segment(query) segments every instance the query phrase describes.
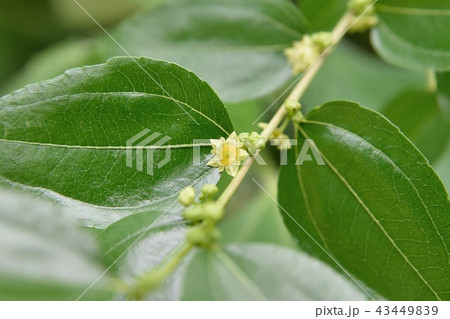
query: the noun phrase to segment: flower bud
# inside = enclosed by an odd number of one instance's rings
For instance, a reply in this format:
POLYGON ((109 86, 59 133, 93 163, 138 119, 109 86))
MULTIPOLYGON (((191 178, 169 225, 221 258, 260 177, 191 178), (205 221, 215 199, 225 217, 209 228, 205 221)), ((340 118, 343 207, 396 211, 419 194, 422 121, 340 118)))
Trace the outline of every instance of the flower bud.
POLYGON ((202 205, 200 204, 184 211, 183 213, 183 217, 187 220, 194 222, 200 221, 204 219, 205 217, 205 213, 202 205))
POLYGON ((296 123, 299 123, 303 121, 304 120, 304 116, 301 112, 297 112, 293 117, 292 115, 292 121, 296 123))
POLYGON ((213 196, 217 194, 218 192, 218 187, 214 185, 210 184, 207 184, 203 186, 201 190, 202 194, 208 196, 213 196))
POLYGON ((215 202, 207 202, 203 204, 202 205, 204 212, 205 219, 215 222, 219 221, 223 216, 224 214, 224 210, 223 206, 220 205, 215 202))
POLYGON ((256 132, 252 132, 251 134, 247 133, 241 133, 239 136, 240 139, 251 154, 254 154, 259 150, 264 148, 266 141, 260 134, 256 132))
POLYGON ((313 42, 318 48, 319 51, 322 52, 330 47, 333 43, 333 38, 331 33, 329 32, 318 32, 311 35, 311 38, 313 42))
POLYGON ((286 100, 284 103, 284 107, 289 115, 292 116, 296 114, 300 109, 301 107, 301 105, 298 101, 294 100, 286 100))
POLYGON ((187 207, 193 203, 195 199, 195 191, 193 187, 189 186, 190 187, 187 187, 182 190, 181 191, 178 197, 178 201, 183 205, 187 207))

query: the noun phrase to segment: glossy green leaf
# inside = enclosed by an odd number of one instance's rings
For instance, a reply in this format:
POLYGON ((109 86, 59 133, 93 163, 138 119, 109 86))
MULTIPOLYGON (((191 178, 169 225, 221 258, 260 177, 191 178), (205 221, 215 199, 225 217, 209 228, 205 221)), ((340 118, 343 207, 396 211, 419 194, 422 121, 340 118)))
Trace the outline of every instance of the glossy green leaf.
MULTIPOLYGON (((305 30, 303 17, 293 4, 286 0, 177 0, 129 19, 111 34, 130 54, 162 59, 176 62, 192 70, 209 82, 222 99, 228 102, 247 100, 267 94, 282 86, 291 78, 292 72, 282 51, 295 40, 301 38, 305 30)), ((125 55, 119 46, 109 39, 105 39, 103 47, 104 56, 125 55)))
POLYGON ((446 70, 450 70, 450 34, 447 29, 450 24, 450 2, 446 0, 379 0, 376 5, 376 9, 379 19, 379 24, 373 31, 371 36, 374 47, 380 56, 389 62, 399 66, 411 69, 431 69, 441 71, 446 70))
POLYGON ((450 143, 448 143, 445 150, 444 151, 434 165, 434 167, 437 173, 443 182, 446 188, 448 193, 449 193, 450 187, 450 164, 449 166, 450 160, 450 143))
POLYGON ((300 252, 279 246, 268 244, 233 244, 222 248, 210 251, 203 250, 197 252, 188 266, 185 275, 183 299, 188 300, 340 300, 363 300, 367 297, 350 282, 330 267, 320 261, 300 252))
POLYGON ((439 105, 448 122, 450 122, 450 72, 443 72, 436 75, 437 79, 438 89, 438 97, 439 105))
POLYGON ((142 58, 114 58, 104 64, 69 70, 63 75, 51 80, 26 87, 0 99, 0 180, 4 183, 38 191, 68 205, 80 205, 79 214, 94 224, 111 222, 130 213, 134 209, 145 209, 150 205, 154 211, 173 203, 182 188, 192 184, 215 183, 219 174, 205 165, 210 155, 209 139, 228 135, 233 129, 225 108, 217 96, 207 84, 192 73, 174 64, 142 58), (194 147, 198 145, 200 165, 193 165, 194 147), (149 141, 153 134, 161 134, 155 141, 149 141), (141 144, 142 154, 138 153, 135 144, 141 144), (128 145, 138 134, 145 135, 128 145), (109 212, 117 217, 106 221, 109 212), (194 139, 206 139, 206 143, 198 143, 194 139), (150 157, 160 166, 151 165, 150 157), (83 206, 80 202, 91 204, 83 206), (127 151, 131 157, 127 160, 127 151))
MULTIPOLYGON (((284 210, 291 215, 295 222, 285 214, 287 226, 298 239, 300 245, 311 253, 322 257, 336 267, 336 264, 325 257, 323 252, 297 224, 301 225, 320 245, 336 258, 341 265, 366 285, 384 297, 395 300, 450 300, 448 281, 450 274, 449 260, 450 232, 450 203, 445 189, 436 174, 422 155, 399 130, 381 115, 350 102, 337 101, 328 103, 310 112, 301 127, 297 145, 290 153, 288 166, 282 167, 279 183, 279 201, 284 210), (320 153, 325 165, 321 165, 304 157, 303 165, 294 165, 306 139, 312 139, 316 146, 311 148, 320 153)), ((313 160, 313 154, 310 148, 309 154, 313 160)))
POLYGON ((436 94, 417 91, 408 91, 401 94, 396 98, 383 110, 383 114, 396 125, 400 128, 403 133, 414 143, 430 162, 434 162, 444 150, 449 141, 450 129, 450 123, 446 121, 437 103, 436 94))
POLYGON ((305 108, 310 108, 325 103, 330 100, 343 99, 357 101, 370 108, 379 111, 383 108, 394 98, 399 94, 409 89, 423 90, 426 84, 425 78, 425 73, 421 74, 391 66, 381 61, 374 55, 364 51, 359 47, 349 42, 343 41, 329 57, 315 78, 303 97, 302 102, 305 108))
MULTIPOLYGON (((95 242, 85 233, 71 224, 70 220, 61 215, 61 212, 46 203, 39 202, 24 195, 5 190, 0 188, 0 300, 76 300, 103 272, 98 252, 95 248, 95 242)), ((110 298, 110 294, 105 289, 107 281, 106 275, 82 298, 90 300, 110 298)))
POLYGON ((305 16, 309 23, 311 32, 324 31, 331 31, 343 15, 347 9, 348 0, 301 0, 299 3, 299 7, 301 11, 305 16))

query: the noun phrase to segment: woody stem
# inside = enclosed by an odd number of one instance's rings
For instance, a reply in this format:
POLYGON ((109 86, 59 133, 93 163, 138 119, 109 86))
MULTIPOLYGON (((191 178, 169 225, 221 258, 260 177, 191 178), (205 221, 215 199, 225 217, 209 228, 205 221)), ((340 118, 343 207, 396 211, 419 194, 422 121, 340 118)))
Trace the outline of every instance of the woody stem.
MULTIPOLYGON (((298 101, 304 93, 322 66, 326 58, 333 50, 351 26, 354 15, 350 10, 342 17, 333 30, 332 33, 333 44, 325 50, 322 54, 299 78, 298 82, 287 98, 287 100, 298 101)), ((258 156, 261 150, 260 149, 245 161, 230 183, 219 198, 217 202, 225 207, 238 188, 249 171, 254 161, 254 157, 258 156)), ((266 128, 262 131, 261 136, 265 141, 266 143, 283 120, 287 115, 287 112, 283 105, 282 105, 270 120, 266 128)))

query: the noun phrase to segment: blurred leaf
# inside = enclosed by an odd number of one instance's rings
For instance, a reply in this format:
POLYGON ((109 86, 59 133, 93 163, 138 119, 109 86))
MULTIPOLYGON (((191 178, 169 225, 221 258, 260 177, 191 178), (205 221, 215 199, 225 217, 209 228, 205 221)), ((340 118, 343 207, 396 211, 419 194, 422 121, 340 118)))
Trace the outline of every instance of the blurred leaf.
POLYGON ((19 72, 1 88, 1 92, 9 92, 20 88, 28 84, 34 83, 52 78, 71 68, 83 66, 102 62, 95 52, 95 48, 93 40, 83 39, 66 40, 55 45, 33 56, 19 72))
MULTIPOLYGON (((253 99, 272 92, 287 82, 291 77, 292 72, 282 51, 295 40, 301 38, 305 29, 302 14, 287 0, 274 1, 270 0, 177 0, 130 19, 124 23, 111 34, 131 55, 144 56, 172 61, 191 69, 210 83, 222 99, 228 102, 236 102, 253 99)), ((103 48, 105 57, 125 54, 117 44, 106 38, 103 48)))
MULTIPOLYGON (((158 212, 154 211, 135 214, 126 217, 109 226, 97 238, 101 248, 105 265, 117 274, 131 286, 135 284, 137 279, 154 268, 159 264, 169 258, 186 236, 186 229, 185 222, 179 217, 172 216, 168 208, 164 211, 158 212)), ((161 287, 147 294, 145 300, 180 300, 182 291, 181 284, 184 266, 187 262, 188 257, 164 283, 161 287)), ((118 295, 119 299, 127 297, 118 295)))
POLYGON ((448 121, 446 121, 437 103, 436 94, 417 91, 408 91, 401 94, 397 97, 384 109, 383 114, 390 120, 399 127, 404 134, 418 147, 430 162, 434 162, 444 150, 449 141, 450 126, 448 121))
MULTIPOLYGON (((224 106, 212 89, 192 73, 174 64, 142 58, 134 60, 129 58, 114 58, 104 64, 71 70, 54 79, 26 87, 0 99, 0 158, 3 163, 0 169, 1 180, 8 185, 17 185, 38 191, 67 204, 67 197, 75 199, 71 205, 79 205, 79 201, 102 207, 137 209, 152 206, 152 210, 158 210, 176 201, 179 191, 190 184, 216 183, 219 174, 205 165, 193 165, 193 139, 206 139, 207 143, 199 144, 208 147, 199 147, 200 159, 205 163, 211 155, 208 139, 228 135, 233 129, 224 106), (169 162, 161 167, 155 167, 153 175, 147 174, 153 167, 152 162, 142 160, 145 153, 153 158, 153 163, 160 163, 168 158, 166 154, 169 145, 171 149, 169 162), (171 139, 152 144, 148 135, 158 133, 171 139), (138 134, 148 132, 145 136, 127 146, 127 142, 138 134), (146 150, 139 154, 134 147, 139 141, 146 150), (127 161, 127 150, 131 147, 135 154, 127 161)), ((99 217, 93 214, 84 218, 97 222, 99 217)))
POLYGON ((115 266, 114 262, 124 254, 125 254, 130 247, 138 242, 154 233, 166 231, 177 227, 181 229, 183 228, 184 222, 180 217, 175 217, 165 213, 164 211, 152 211, 134 214, 126 217, 116 222, 100 233, 97 238, 101 248, 106 265, 111 265, 115 266))
POLYGON ((450 143, 448 143, 443 153, 439 158, 435 164, 434 166, 437 173, 443 182, 447 190, 447 193, 449 193, 450 187, 450 164, 449 166, 450 160, 450 143))
POLYGON ((53 41, 61 38, 64 34, 65 30, 59 26, 55 14, 50 5, 48 0, 0 0, 0 15, 0 87, 4 81, 25 63, 26 59, 34 52, 43 48, 53 41))
POLYGON ((441 108, 448 122, 450 122, 450 72, 442 72, 436 74, 438 86, 438 97, 439 105, 441 108))
POLYGON ((279 198, 281 206, 297 221, 286 217, 287 228, 298 238, 300 246, 323 258, 335 266, 299 227, 297 222, 303 227, 349 271, 365 284, 386 298, 394 300, 448 300, 450 296, 448 281, 450 274, 449 260, 450 204, 447 194, 441 182, 426 160, 398 129, 380 115, 353 103, 335 100, 309 113, 299 132, 298 145, 304 145, 305 138, 314 140, 313 149, 321 154, 326 165, 319 165, 314 161, 306 161, 301 165, 294 165, 300 147, 295 147, 290 153, 289 165, 281 168, 279 187, 279 198))
POLYGON ((4 0, 0 0, 0 2, 2 9, 0 12, 0 29, 17 36, 26 37, 31 41, 36 41, 48 43, 64 34, 65 30, 61 27, 57 28, 54 26, 58 25, 57 18, 48 0, 16 0, 12 1, 4 0))
MULTIPOLYGON (((115 24, 133 13, 139 8, 144 6, 144 4, 137 0, 126 1, 120 0, 108 0, 106 5, 105 0, 77 0, 78 3, 93 17, 104 27, 115 24)), ((59 0, 50 0, 53 10, 55 11, 60 22, 66 28, 74 31, 78 31, 90 28, 98 29, 97 25, 85 11, 79 7, 75 1, 59 0)), ((148 3, 157 2, 157 0, 146 0, 148 7, 148 3)))
POLYGON ((450 70, 450 34, 447 29, 450 24, 450 2, 446 0, 379 0, 376 5, 376 9, 379 17, 379 23, 372 33, 372 42, 379 55, 387 61, 393 64, 403 67, 413 69, 431 69, 439 71, 450 70))
MULTIPOLYGON (((79 229, 74 226, 55 208, 45 203, 39 202, 24 195, 0 189, 0 300, 75 300, 98 278, 102 275, 103 270, 99 262, 99 256, 95 248, 95 242, 79 229)), ((82 299, 108 299, 110 294, 105 289, 106 275, 82 299)))
POLYGON ((348 0, 300 0, 299 3, 299 7, 301 11, 305 16, 309 23, 311 32, 324 31, 331 31, 346 11, 347 5, 348 0))
POLYGON ((222 235, 221 241, 224 243, 243 242, 263 242, 277 244, 291 247, 295 246, 291 236, 286 228, 275 203, 268 197, 264 193, 252 200, 240 211, 235 212, 220 224, 220 228, 222 235))
POLYGON ((252 124, 261 114, 263 112, 262 103, 260 100, 254 100, 252 101, 248 101, 241 103, 236 104, 232 104, 228 103, 226 107, 236 132, 250 132, 255 131, 260 129, 257 126, 252 124))
POLYGON ((400 93, 408 89, 419 89, 422 91, 425 86, 425 74, 419 74, 389 66, 378 59, 373 55, 366 52, 349 42, 344 41, 336 49, 333 53, 326 61, 323 67, 310 86, 301 102, 308 108, 322 104, 328 101, 338 99, 346 99, 360 102, 370 108, 379 111, 394 98, 400 93))
POLYGON ((366 296, 351 283, 327 265, 300 252, 274 245, 266 244, 235 244, 214 250, 204 250, 198 251, 188 266, 185 277, 183 300, 190 300, 365 300, 366 296))

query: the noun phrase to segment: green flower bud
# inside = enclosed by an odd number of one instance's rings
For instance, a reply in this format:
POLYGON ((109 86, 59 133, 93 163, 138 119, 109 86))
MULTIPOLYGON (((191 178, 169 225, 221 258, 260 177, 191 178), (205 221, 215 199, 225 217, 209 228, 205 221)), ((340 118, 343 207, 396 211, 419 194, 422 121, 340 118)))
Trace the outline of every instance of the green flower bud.
POLYGON ((373 1, 371 0, 350 0, 348 3, 348 8, 354 12, 355 14, 360 15, 366 11, 373 3, 373 1))
POLYGON ((311 35, 311 38, 313 42, 318 48, 320 52, 322 52, 328 48, 333 44, 333 38, 331 33, 329 32, 318 32, 311 35))
POLYGON ((292 121, 298 123, 302 122, 304 120, 304 116, 301 112, 297 112, 293 117, 292 115, 292 121))
POLYGON ((181 191, 178 197, 178 200, 182 205, 187 206, 191 205, 194 202, 195 198, 195 191, 193 187, 189 186, 190 187, 187 187, 182 190, 181 191))
POLYGON ((200 221, 207 220, 211 221, 215 223, 222 218, 224 214, 224 210, 223 206, 216 203, 217 202, 208 201, 197 205, 183 212, 183 217, 187 220, 195 222, 200 221))
POLYGON ((202 204, 193 207, 184 211, 183 213, 183 217, 187 220, 194 222, 200 221, 204 219, 206 216, 205 217, 205 212, 202 204))
POLYGON ((239 136, 240 141, 247 140, 249 138, 250 134, 246 132, 242 132, 244 133, 240 133, 239 136))
POLYGON ((188 241, 194 245, 199 246, 206 246, 209 242, 209 237, 202 228, 196 227, 188 230, 186 237, 187 241, 188 241))
POLYGON ((207 184, 203 186, 201 190, 202 194, 208 196, 213 196, 217 194, 218 192, 218 187, 214 185, 210 184, 207 184))
POLYGON ((202 205, 204 211, 205 219, 212 220, 210 221, 216 222, 220 220, 223 217, 224 213, 224 209, 222 205, 220 205, 215 202, 207 202, 203 204, 202 205))
POLYGON ((256 132, 252 132, 251 134, 247 133, 242 133, 238 136, 244 145, 251 154, 254 154, 259 150, 264 148, 266 141, 260 134, 256 132))
POLYGON ((292 116, 293 116, 301 109, 301 105, 298 101, 294 100, 286 100, 284 103, 284 107, 289 115, 292 116))

